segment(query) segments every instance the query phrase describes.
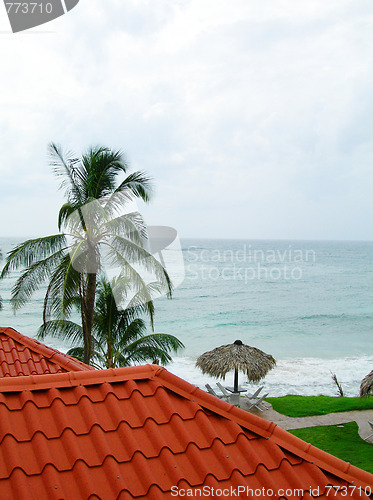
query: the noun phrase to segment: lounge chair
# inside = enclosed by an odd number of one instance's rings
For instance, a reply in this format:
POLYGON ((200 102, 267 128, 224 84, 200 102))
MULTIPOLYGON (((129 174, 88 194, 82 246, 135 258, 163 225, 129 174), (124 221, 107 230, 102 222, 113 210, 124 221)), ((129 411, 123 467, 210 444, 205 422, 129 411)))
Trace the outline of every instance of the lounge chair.
POLYGON ((264 387, 263 385, 262 387, 258 388, 254 394, 248 394, 244 396, 250 399, 254 399, 258 398, 259 393, 261 392, 264 387))
POLYGON ((217 382, 217 385, 218 387, 221 391, 224 396, 228 398, 229 397, 231 396, 231 393, 227 391, 227 389, 223 387, 221 383, 217 382))
MULTIPOLYGON (((369 426, 370 424, 371 430, 373 430, 373 422, 369 421, 368 422, 369 426)), ((372 436, 373 438, 373 433, 371 434, 365 438, 363 439, 366 440, 367 440, 371 438, 372 436)))
POLYGON ((224 394, 221 395, 217 394, 209 384, 205 384, 206 390, 207 388, 208 393, 220 399, 227 400, 228 400, 228 396, 227 398, 224 394))
MULTIPOLYGON (((258 400, 259 398, 259 394, 262 390, 265 387, 263 386, 259 388, 258 388, 255 393, 251 395, 249 394, 245 394, 245 397, 251 401, 252 400, 258 400)), ((262 406, 266 408, 266 409, 271 408, 271 404, 264 401, 262 402, 262 406)))
POLYGON ((249 405, 248 410, 250 410, 254 408, 256 408, 260 411, 263 411, 263 409, 260 405, 262 404, 264 407, 264 403, 263 402, 266 396, 267 398, 268 394, 267 392, 265 395, 258 399, 254 399, 254 400, 247 397, 249 405))
POLYGON ((240 406, 240 397, 239 393, 230 392, 225 388, 218 382, 217 383, 218 388, 222 391, 223 396, 227 401, 236 406, 240 406))

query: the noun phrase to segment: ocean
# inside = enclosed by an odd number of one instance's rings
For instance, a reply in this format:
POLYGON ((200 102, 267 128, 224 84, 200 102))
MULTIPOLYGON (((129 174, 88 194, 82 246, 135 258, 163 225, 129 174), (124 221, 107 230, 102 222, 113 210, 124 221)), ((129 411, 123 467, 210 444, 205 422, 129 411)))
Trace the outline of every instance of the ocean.
MULTIPOLYGON (((339 395, 330 373, 335 373, 347 396, 357 396, 362 378, 373 369, 373 242, 274 241, 185 239, 181 241, 185 276, 181 284, 175 288, 172 300, 162 298, 156 299, 155 332, 175 334, 184 344, 185 350, 173 356, 173 362, 166 366, 168 370, 190 382, 203 388, 205 383, 215 383, 215 379, 202 374, 195 366, 196 359, 203 352, 238 339, 273 355, 278 365, 258 384, 248 383, 244 374, 240 374, 240 384, 253 388, 262 384, 271 397, 289 394, 316 395, 339 395)), ((18 273, 13 273, 10 277, 0 282, 0 291, 4 304, 0 317, 0 325, 13 327, 25 335, 34 337, 42 321, 43 289, 37 292, 30 302, 14 316, 9 305, 11 290, 18 273)), ((4 255, 22 238, 0 238, 0 248, 4 255)), ((44 342, 64 352, 70 347, 64 340, 48 337, 44 342)), ((232 386, 233 372, 225 380, 232 386)))

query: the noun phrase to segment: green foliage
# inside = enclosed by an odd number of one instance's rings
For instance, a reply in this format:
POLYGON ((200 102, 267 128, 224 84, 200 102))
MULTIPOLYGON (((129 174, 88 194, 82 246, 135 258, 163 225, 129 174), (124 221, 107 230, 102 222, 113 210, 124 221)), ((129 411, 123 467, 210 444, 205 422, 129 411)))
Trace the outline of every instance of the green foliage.
MULTIPOLYGON (((152 292, 158 290, 157 282, 147 285, 148 294, 144 294, 143 289, 133 295, 130 300, 124 300, 129 297, 131 290, 131 281, 122 277, 118 277, 110 283, 103 279, 99 281, 97 288, 93 330, 93 357, 94 365, 98 368, 116 368, 158 359, 161 364, 166 364, 171 361, 170 353, 184 347, 182 343, 174 336, 166 334, 146 334, 146 326, 144 321, 140 316, 146 314, 153 320, 154 307, 151 297, 152 292), (115 298, 127 303, 127 307, 123 309, 118 309, 115 298), (113 293, 113 286, 116 290, 116 297, 113 293)), ((66 320, 51 320, 41 327, 39 333, 43 336, 48 334, 58 336, 62 336, 76 345, 67 353, 83 361, 84 354, 83 341, 83 330, 80 325, 66 320)), ((79 300, 74 303, 79 310, 79 300)))
POLYGON ((365 441, 358 435, 358 426, 356 422, 351 422, 343 424, 330 426, 321 426, 298 429, 289 431, 294 435, 307 442, 343 460, 371 473, 373 473, 373 444, 365 441))
POLYGON ((373 399, 362 399, 358 397, 347 397, 307 396, 297 396, 292 395, 278 398, 265 398, 272 405, 274 410, 282 414, 292 417, 303 417, 308 416, 323 415, 336 412, 341 412, 357 410, 373 409, 373 399))

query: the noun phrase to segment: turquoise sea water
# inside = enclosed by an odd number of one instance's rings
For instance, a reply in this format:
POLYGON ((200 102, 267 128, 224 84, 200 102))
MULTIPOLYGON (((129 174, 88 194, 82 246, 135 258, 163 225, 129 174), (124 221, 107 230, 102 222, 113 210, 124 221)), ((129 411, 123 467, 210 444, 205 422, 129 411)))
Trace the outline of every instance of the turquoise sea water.
MULTIPOLYGON (((373 242, 324 242, 225 240, 182 240, 185 271, 185 280, 175 291, 172 301, 162 298, 156 301, 156 331, 171 333, 180 338, 187 348, 166 368, 198 386, 212 380, 202 374, 194 366, 197 356, 203 352, 238 339, 272 354, 278 361, 277 367, 269 373, 263 382, 271 395, 280 395, 288 393, 337 395, 330 372, 336 373, 347 395, 357 395, 361 378, 373 368, 373 242)), ((0 314, 2 326, 12 326, 27 335, 34 336, 41 321, 43 290, 37 293, 31 302, 13 317, 8 302, 16 274, 0 283, 0 293, 4 300, 4 309, 0 314)), ((0 247, 4 254, 21 239, 0 239, 0 247)), ((70 346, 58 339, 47 339, 47 343, 65 352, 70 346)), ((240 382, 246 383, 243 374, 240 382)))

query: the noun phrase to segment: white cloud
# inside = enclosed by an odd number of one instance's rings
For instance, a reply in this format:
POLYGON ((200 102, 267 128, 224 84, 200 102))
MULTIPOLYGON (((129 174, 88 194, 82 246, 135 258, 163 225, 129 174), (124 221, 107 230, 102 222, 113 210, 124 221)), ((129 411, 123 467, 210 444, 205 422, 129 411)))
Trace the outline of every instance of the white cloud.
MULTIPOLYGON (((2 78, 0 88, 2 158, 0 164, 0 175, 7 194, 0 199, 0 210, 8 215, 1 220, 0 235, 55 231, 53 217, 42 217, 46 202, 55 218, 62 199, 56 192, 58 182, 53 177, 46 161, 46 144, 53 140, 79 152, 91 144, 101 143, 124 149, 133 167, 149 171, 156 181, 157 196, 146 214, 152 224, 174 224, 185 236, 328 238, 371 238, 368 220, 373 208, 371 199, 373 147, 371 132, 373 123, 372 70, 373 14, 370 0, 323 1, 271 0, 265 2, 241 0, 159 0, 99 1, 81 2, 70 13, 44 27, 56 33, 40 33, 43 28, 19 35, 0 34, 2 49, 2 78), (17 212, 9 212, 9 196, 19 200, 17 212), (28 203, 21 201, 25 192, 28 203)), ((7 30, 6 19, 0 19, 0 29, 7 30)))

